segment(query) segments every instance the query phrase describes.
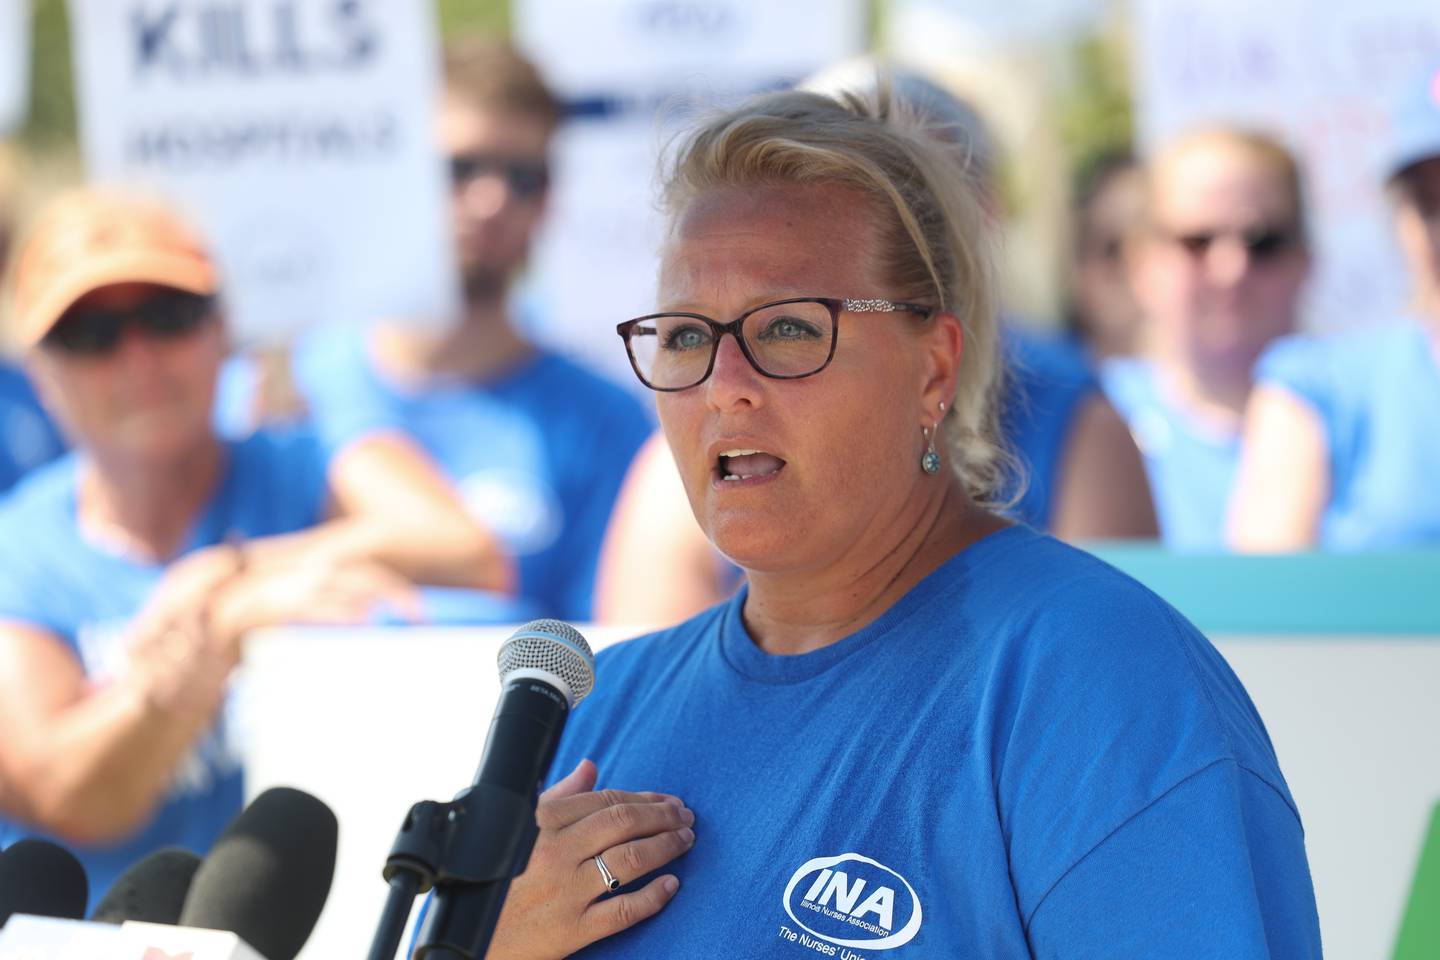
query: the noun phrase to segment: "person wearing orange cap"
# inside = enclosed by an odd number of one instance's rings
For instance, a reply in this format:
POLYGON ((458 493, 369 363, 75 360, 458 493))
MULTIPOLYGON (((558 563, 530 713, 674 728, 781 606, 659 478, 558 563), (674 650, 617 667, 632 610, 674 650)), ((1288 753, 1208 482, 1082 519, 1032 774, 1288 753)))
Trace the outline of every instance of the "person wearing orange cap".
POLYGON ((403 614, 411 609, 411 582, 483 587, 487 572, 472 565, 483 549, 457 500, 421 467, 397 457, 387 471, 368 465, 362 487, 345 461, 326 463, 318 442, 306 434, 263 432, 233 442, 216 437, 210 413, 225 345, 219 277, 202 244, 174 214, 159 204, 114 194, 78 192, 56 202, 20 249, 15 266, 13 316, 38 393, 75 445, 74 453, 30 475, 0 512, 0 705, 0 778, 11 786, 0 802, 0 848, 26 835, 53 835, 77 851, 89 874, 93 902, 122 870, 152 849, 175 844, 202 853, 241 806, 241 761, 224 715, 228 677, 240 658, 242 636, 255 627, 292 622, 354 622, 384 604, 403 614))

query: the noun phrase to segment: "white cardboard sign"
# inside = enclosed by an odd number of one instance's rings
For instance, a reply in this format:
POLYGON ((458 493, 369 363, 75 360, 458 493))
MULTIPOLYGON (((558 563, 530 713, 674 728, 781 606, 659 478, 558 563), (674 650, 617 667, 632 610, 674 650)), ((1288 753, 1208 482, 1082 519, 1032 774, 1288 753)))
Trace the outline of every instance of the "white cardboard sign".
POLYGON ((83 151, 92 180, 137 185, 176 200, 205 231, 224 271, 230 323, 241 340, 283 341, 299 329, 320 322, 364 322, 383 317, 442 322, 455 316, 458 290, 448 222, 445 173, 435 142, 434 114, 438 91, 437 41, 431 4, 363 0, 70 0, 83 151))

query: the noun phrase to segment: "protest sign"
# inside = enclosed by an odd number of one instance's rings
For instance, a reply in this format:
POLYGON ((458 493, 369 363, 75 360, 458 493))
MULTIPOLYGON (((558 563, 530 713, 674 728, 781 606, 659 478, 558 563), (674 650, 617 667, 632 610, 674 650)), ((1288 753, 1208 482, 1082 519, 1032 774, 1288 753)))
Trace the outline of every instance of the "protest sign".
POLYGON ((70 0, 83 151, 91 179, 154 190, 178 203, 207 234, 223 270, 230 323, 242 341, 283 341, 310 324, 395 318, 441 323, 455 316, 458 287, 448 224, 446 175, 435 142, 434 113, 438 92, 437 42, 431 4, 356 0, 70 0))

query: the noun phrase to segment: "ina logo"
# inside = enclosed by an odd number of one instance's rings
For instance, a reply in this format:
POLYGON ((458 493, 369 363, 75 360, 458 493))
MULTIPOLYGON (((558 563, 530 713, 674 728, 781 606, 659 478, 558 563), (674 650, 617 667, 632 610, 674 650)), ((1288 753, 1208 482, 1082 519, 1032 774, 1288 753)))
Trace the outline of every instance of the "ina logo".
POLYGON ((885 865, 856 853, 845 853, 838 856, 813 858, 802 865, 790 878, 783 895, 783 904, 788 915, 805 931, 819 939, 838 946, 886 950, 903 946, 916 936, 922 923, 922 907, 915 890, 905 878, 885 865))

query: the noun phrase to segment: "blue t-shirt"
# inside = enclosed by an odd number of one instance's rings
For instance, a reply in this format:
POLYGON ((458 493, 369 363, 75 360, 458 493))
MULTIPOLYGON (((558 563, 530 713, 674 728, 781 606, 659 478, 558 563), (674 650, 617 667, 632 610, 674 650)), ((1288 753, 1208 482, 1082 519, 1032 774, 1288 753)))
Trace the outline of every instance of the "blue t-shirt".
POLYGON ((1173 549, 1189 551, 1223 551, 1226 513, 1239 458, 1239 436, 1209 429, 1175 406, 1165 395, 1153 364, 1140 359, 1122 358, 1106 361, 1100 372, 1107 397, 1127 423, 1143 458, 1164 544, 1173 549))
POLYGON ((1227 664, 1199 632, 1147 589, 1083 552, 1018 526, 989 536, 953 557, 868 627, 830 646, 799 656, 769 656, 754 644, 743 623, 744 594, 674 628, 606 649, 598 657, 596 687, 568 723, 551 775, 557 780, 587 756, 598 763, 600 788, 671 792, 696 811, 696 845, 664 870, 681 878, 678 895, 659 915, 579 953, 582 957, 906 958, 1033 957, 1319 958, 1319 928, 1300 820, 1260 718, 1227 664))
MULTIPOLYGON (((613 384, 552 353, 540 352, 503 377, 486 383, 450 382, 410 390, 382 379, 371 360, 365 338, 348 331, 328 331, 314 336, 297 353, 296 374, 323 440, 332 455, 350 442, 376 431, 399 430, 414 438, 452 479, 473 515, 501 538, 518 561, 520 603, 530 612, 564 619, 589 620, 598 557, 611 510, 631 460, 652 430, 640 403, 613 384)), ((451 619, 463 619, 461 594, 451 592, 451 619)))
POLYGON ((1012 322, 1002 325, 1002 354, 1005 359, 1007 376, 1001 394, 1001 432, 1012 453, 1018 458, 1026 484, 1019 499, 1010 512, 1012 516, 1040 530, 1050 529, 1055 495, 1060 485, 1065 446, 1082 402, 1099 391, 1099 385, 1082 352, 1071 341, 1018 328, 1012 322))
POLYGON ((21 370, 0 361, 0 493, 7 491, 27 473, 57 457, 65 448, 63 440, 40 404, 27 378, 21 370))
MULTIPOLYGON (((76 524, 76 460, 73 454, 32 474, 0 509, 0 543, 25 545, 24 551, 0 551, 0 620, 18 621, 51 631, 72 650, 90 680, 103 683, 125 667, 124 630, 164 574, 164 565, 134 561, 88 540, 76 524)), ((228 458, 221 483, 188 538, 183 553, 238 537, 245 539, 299 531, 323 520, 328 489, 320 447, 310 436, 261 433, 227 445, 228 458)), ((80 858, 89 878, 92 908, 120 873, 153 850, 174 844, 203 854, 241 807, 243 791, 240 750, 228 709, 179 766, 171 792, 149 822, 132 836, 119 842, 84 846, 60 840, 80 858)), ((27 836, 44 835, 0 816, 0 849, 27 836)))
POLYGON ((1310 407, 1321 421, 1328 452, 1331 492, 1321 523, 1320 546, 1334 550, 1386 549, 1440 543, 1440 372, 1435 355, 1437 339, 1412 320, 1323 338, 1300 336, 1280 340, 1263 355, 1257 374, 1258 383, 1284 388, 1310 407))

